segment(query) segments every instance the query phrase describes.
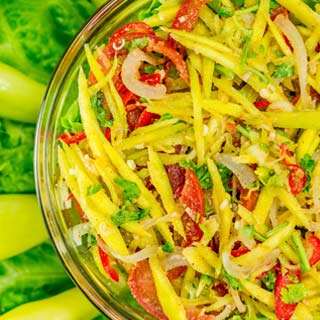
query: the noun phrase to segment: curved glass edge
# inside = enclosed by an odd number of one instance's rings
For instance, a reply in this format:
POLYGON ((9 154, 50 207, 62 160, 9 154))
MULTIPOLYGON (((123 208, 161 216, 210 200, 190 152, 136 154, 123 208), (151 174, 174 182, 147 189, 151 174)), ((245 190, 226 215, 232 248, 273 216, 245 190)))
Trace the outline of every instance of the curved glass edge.
POLYGON ((82 291, 92 302, 97 307, 107 316, 114 320, 137 319, 154 319, 148 315, 140 316, 129 308, 108 296, 101 282, 89 268, 82 264, 76 252, 77 249, 73 246, 68 238, 66 225, 58 206, 55 192, 56 152, 56 138, 58 130, 58 120, 62 110, 63 103, 67 97, 67 88, 71 86, 78 68, 84 60, 82 47, 86 42, 93 46, 100 42, 105 35, 109 33, 122 22, 129 18, 131 14, 152 1, 148 0, 121 0, 111 0, 95 14, 76 37, 65 53, 53 75, 43 100, 37 125, 34 157, 36 190, 39 203, 50 237, 61 260, 72 279, 82 291))

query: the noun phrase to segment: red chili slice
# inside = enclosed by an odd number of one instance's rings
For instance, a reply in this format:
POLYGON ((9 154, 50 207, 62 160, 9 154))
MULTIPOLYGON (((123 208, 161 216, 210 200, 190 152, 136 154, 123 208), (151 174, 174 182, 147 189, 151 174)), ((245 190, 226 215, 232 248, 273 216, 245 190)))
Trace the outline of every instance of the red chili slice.
POLYGON ((305 172, 303 168, 300 166, 296 164, 290 164, 286 166, 288 167, 290 171, 288 179, 291 193, 295 195, 299 194, 304 188, 306 184, 307 180, 307 177, 305 172))
POLYGON ((177 13, 172 24, 171 28, 180 30, 191 31, 194 27, 196 23, 198 20, 200 10, 210 1, 206 0, 185 0, 180 7, 180 8, 177 13))
POLYGON ((194 242, 198 242, 202 239, 203 235, 203 231, 200 229, 199 224, 192 219, 189 215, 188 213, 184 213, 181 218, 185 230, 186 238, 182 243, 182 247, 186 247, 193 243, 194 242))
POLYGON ((106 139, 110 142, 111 140, 111 130, 109 127, 105 129, 105 131, 104 135, 106 139))
POLYGON ((320 240, 317 236, 313 235, 307 238, 307 242, 308 246, 312 247, 312 254, 310 258, 309 259, 310 266, 313 266, 317 264, 320 260, 320 240))
POLYGON ((181 199, 187 208, 191 210, 190 214, 192 219, 197 222, 201 222, 201 221, 204 216, 205 211, 204 194, 199 181, 194 171, 190 168, 186 168, 185 179, 185 183, 182 190, 181 195, 181 199))
POLYGON ((137 127, 141 127, 146 126, 152 123, 154 119, 154 114, 149 112, 145 109, 144 109, 140 115, 140 116, 137 123, 137 127))
POLYGON ((154 73, 156 74, 145 74, 141 75, 140 80, 141 81, 153 86, 160 84, 161 80, 161 75, 158 73, 154 73))
POLYGON ((266 100, 256 100, 254 104, 256 108, 258 108, 260 110, 265 110, 270 104, 270 102, 266 100))
POLYGON ((120 281, 119 280, 119 276, 116 270, 111 267, 110 261, 108 255, 99 247, 98 249, 102 265, 104 269, 110 277, 110 278, 116 282, 120 281))
POLYGON ((231 251, 231 255, 234 257, 238 257, 243 255, 249 252, 251 250, 247 249, 249 248, 243 247, 242 248, 234 249, 231 251))
POLYGON ((69 144, 77 143, 86 138, 86 136, 85 132, 81 131, 82 132, 74 133, 65 133, 60 136, 60 138, 64 143, 69 144))
POLYGON ((292 273, 287 272, 284 276, 282 273, 279 273, 276 280, 274 293, 275 295, 275 311, 276 315, 279 320, 289 320, 293 314, 298 303, 294 303, 288 304, 283 301, 281 295, 281 290, 285 288, 288 285, 293 283, 292 278, 297 277, 299 281, 300 279, 299 275, 292 273))
POLYGON ((143 110, 142 108, 135 105, 135 104, 131 106, 133 107, 128 109, 127 110, 127 121, 130 132, 131 131, 135 130, 137 128, 137 124, 143 110))
POLYGON ((151 314, 160 320, 167 320, 168 318, 164 313, 161 306, 157 295, 156 288, 154 283, 153 276, 149 264, 148 260, 142 260, 133 266, 130 272, 128 280, 128 284, 131 291, 133 295, 140 305, 151 314))
POLYGON ((131 103, 136 103, 139 99, 140 98, 129 90, 126 90, 121 96, 123 104, 125 105, 123 106, 126 106, 131 103))

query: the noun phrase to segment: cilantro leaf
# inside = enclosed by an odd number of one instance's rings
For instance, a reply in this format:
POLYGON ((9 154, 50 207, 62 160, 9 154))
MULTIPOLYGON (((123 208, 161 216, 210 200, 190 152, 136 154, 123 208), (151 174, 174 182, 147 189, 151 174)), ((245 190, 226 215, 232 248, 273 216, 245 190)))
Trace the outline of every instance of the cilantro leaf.
POLYGON ((133 210, 121 209, 111 216, 111 220, 118 226, 122 226, 121 225, 127 222, 134 221, 138 221, 149 214, 149 210, 141 209, 133 210))
POLYGON ((102 189, 102 185, 101 184, 97 184, 95 185, 89 186, 87 189, 87 196, 93 195, 100 191, 102 189))
POLYGON ((308 192, 310 189, 310 183, 312 175, 312 173, 315 168, 316 164, 309 154, 305 154, 303 158, 301 159, 299 165, 303 168, 305 172, 307 177, 307 181, 305 186, 304 191, 308 192))
POLYGON ((182 161, 179 165, 184 168, 190 167, 195 173, 200 183, 201 187, 203 190, 212 189, 213 186, 211 177, 207 166, 205 165, 198 166, 191 161, 182 161))
POLYGON ((123 199, 124 203, 129 202, 131 203, 132 201, 140 196, 140 190, 136 184, 134 182, 120 178, 116 178, 114 181, 116 184, 123 188, 123 199))
POLYGON ((224 269, 222 271, 222 275, 226 278, 231 287, 235 290, 238 290, 240 288, 240 284, 239 280, 232 276, 224 269))
POLYGON ((279 4, 274 0, 270 0, 270 9, 275 9, 279 7, 279 4))
POLYGON ((162 246, 162 250, 167 253, 170 253, 174 251, 174 247, 171 243, 167 242, 162 246))
POLYGON ((139 14, 138 12, 138 17, 139 21, 141 21, 155 14, 157 10, 161 5, 161 2, 158 0, 153 0, 150 6, 146 9, 140 10, 139 14))
POLYGON ((320 4, 320 0, 303 0, 306 4, 314 10, 315 10, 315 8, 316 4, 320 4))
POLYGON ((273 74, 273 78, 277 79, 286 78, 293 76, 295 72, 294 71, 294 66, 291 66, 284 63, 281 64, 276 66, 275 70, 273 74))
POLYGON ((306 290, 303 284, 301 283, 297 283, 295 284, 289 284, 285 287, 281 289, 281 297, 282 301, 288 304, 294 303, 298 303, 299 302, 303 299, 306 294, 306 290))
POLYGON ((245 1, 243 0, 231 0, 232 3, 236 6, 240 7, 244 5, 245 1))
POLYGON ((61 117, 60 122, 62 128, 66 129, 67 132, 76 133, 83 131, 83 126, 81 122, 80 112, 79 107, 78 101, 75 101, 70 107, 65 114, 61 117))
POLYGON ((232 191, 231 190, 231 188, 228 184, 230 179, 232 175, 232 171, 222 164, 218 163, 217 162, 217 167, 222 180, 223 185, 225 190, 228 192, 232 191))
POLYGON ((113 122, 111 119, 110 121, 105 108, 104 110, 103 103, 103 94, 102 92, 98 92, 98 93, 92 96, 91 99, 91 104, 94 111, 97 119, 101 128, 104 129, 105 129, 112 126, 113 122))
POLYGON ((271 271, 267 272, 266 276, 261 279, 261 281, 266 289, 269 291, 273 291, 275 286, 276 279, 276 275, 274 271, 271 271))

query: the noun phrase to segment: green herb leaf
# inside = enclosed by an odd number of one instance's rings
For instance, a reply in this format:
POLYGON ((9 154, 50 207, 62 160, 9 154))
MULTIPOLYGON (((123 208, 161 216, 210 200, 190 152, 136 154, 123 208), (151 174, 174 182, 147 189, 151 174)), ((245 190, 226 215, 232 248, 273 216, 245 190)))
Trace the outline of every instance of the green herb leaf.
POLYGON ((98 92, 98 93, 92 96, 91 99, 91 104, 94 111, 97 119, 101 128, 104 129, 112 127, 113 123, 113 120, 110 120, 106 110, 103 106, 103 94, 102 92, 98 92))
POLYGON ((301 302, 303 298, 304 298, 306 294, 306 290, 303 284, 302 283, 299 283, 295 284, 289 284, 285 287, 281 289, 281 293, 280 291, 282 301, 288 304, 301 302))
POLYGON ((232 17, 234 13, 234 10, 233 9, 229 7, 224 7, 224 6, 222 7, 217 10, 217 14, 221 17, 227 17, 225 18, 232 17))
POLYGON ((201 187, 203 190, 212 189, 213 186, 211 177, 207 166, 205 165, 198 166, 191 161, 182 161, 179 165, 184 168, 190 167, 195 173, 200 183, 201 187))
POLYGON ((129 202, 131 203, 132 201, 140 196, 140 190, 136 184, 134 182, 120 178, 117 178, 114 180, 116 184, 123 188, 123 198, 124 202, 129 202))
POLYGON ((245 1, 243 0, 231 0, 231 1, 234 5, 238 7, 242 7, 244 5, 245 1))
POLYGON ((158 121, 162 121, 172 119, 173 117, 171 114, 167 113, 165 114, 163 114, 158 121))
POLYGON ((281 64, 276 66, 273 74, 273 78, 278 79, 287 78, 293 76, 295 72, 294 71, 294 66, 291 66, 284 63, 281 64))
POLYGON ((147 64, 148 65, 144 65, 143 70, 144 73, 147 74, 154 74, 157 69, 155 66, 147 64))
POLYGON ((128 43, 128 50, 130 51, 137 48, 141 49, 145 48, 148 44, 149 40, 147 37, 142 38, 134 39, 129 42, 128 43))
POLYGON ((102 185, 100 184, 96 184, 98 185, 93 185, 88 187, 87 190, 87 196, 90 196, 95 194, 101 190, 102 189, 102 185))
POLYGON ((278 5, 277 1, 273 0, 270 0, 270 9, 275 9, 279 7, 279 3, 278 5))
POLYGON ((83 131, 83 126, 81 122, 80 112, 79 108, 78 101, 75 101, 68 109, 66 113, 61 117, 60 121, 61 127, 67 131, 67 132, 76 133, 83 131))
POLYGON ((275 271, 271 271, 267 272, 266 276, 261 279, 261 281, 266 289, 269 291, 273 291, 275 286, 276 279, 276 275, 275 271))
POLYGON ((222 180, 223 185, 225 190, 228 192, 232 191, 231 190, 230 186, 228 184, 230 179, 232 175, 232 171, 222 164, 218 163, 217 162, 217 167, 222 180))
POLYGON ((300 161, 300 165, 304 170, 306 174, 307 178, 307 182, 304 189, 306 192, 310 191, 310 184, 313 170, 315 169, 316 164, 309 154, 305 154, 303 158, 300 161))
POLYGON ((222 275, 226 278, 231 287, 235 290, 238 290, 240 288, 240 284, 239 280, 232 276, 224 269, 222 271, 222 275))
POLYGON ((138 221, 143 218, 147 216, 149 214, 149 210, 142 209, 132 210, 122 209, 120 210, 111 216, 111 220, 118 226, 120 226, 125 223, 127 222, 134 221, 138 221))
POLYGON ((174 251, 174 247, 171 243, 167 242, 162 246, 162 250, 167 253, 172 253, 174 251))
POLYGON ((149 7, 146 9, 140 10, 138 14, 138 18, 140 22, 141 21, 155 14, 157 11, 156 9, 160 7, 161 6, 161 2, 158 0, 153 0, 149 7))

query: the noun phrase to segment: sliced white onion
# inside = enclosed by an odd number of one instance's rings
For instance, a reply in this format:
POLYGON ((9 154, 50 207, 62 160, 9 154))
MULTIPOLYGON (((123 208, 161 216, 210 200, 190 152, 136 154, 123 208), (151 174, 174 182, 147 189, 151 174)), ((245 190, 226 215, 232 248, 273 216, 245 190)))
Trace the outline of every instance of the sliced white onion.
POLYGON ((222 255, 222 262, 225 269, 231 276, 241 279, 243 279, 247 278, 250 274, 252 270, 252 267, 244 266, 240 266, 236 264, 231 261, 231 258, 228 252, 223 252, 222 255))
POLYGON ((122 262, 131 264, 135 264, 140 261, 147 259, 154 255, 157 251, 157 246, 150 246, 141 250, 130 255, 124 256, 117 253, 112 250, 113 249, 107 248, 107 252, 110 252, 113 257, 117 259, 122 261, 122 262))
POLYGON ((145 83, 139 80, 140 75, 139 73, 139 69, 144 61, 154 65, 156 64, 156 59, 150 55, 137 48, 129 52, 122 65, 121 72, 122 80, 124 84, 130 91, 139 96, 144 98, 151 99, 162 99, 166 93, 166 89, 165 85, 159 84, 152 86, 145 83))
POLYGON ((146 229, 148 229, 160 223, 167 222, 171 222, 175 220, 177 218, 178 214, 179 213, 171 213, 173 214, 168 214, 158 218, 152 218, 146 219, 141 222, 141 225, 146 229))
POLYGON ((218 320, 223 320, 229 317, 232 311, 232 307, 231 305, 227 305, 225 308, 220 314, 216 315, 213 319, 218 320))
POLYGON ((290 102, 284 101, 278 101, 271 103, 268 107, 268 111, 275 111, 292 112, 293 110, 293 106, 290 102))
POLYGON ((277 216, 277 214, 279 207, 277 200, 278 199, 275 199, 271 207, 269 215, 272 227, 274 228, 279 224, 277 216))
POLYGON ((295 25, 291 22, 287 16, 281 14, 276 17, 274 21, 276 25, 284 34, 289 40, 294 50, 294 54, 296 66, 298 71, 299 81, 300 88, 301 100, 305 108, 312 108, 312 105, 310 97, 307 92, 307 64, 308 62, 307 58, 307 54, 305 46, 303 39, 295 25))
POLYGON ((244 313, 246 311, 246 307, 242 302, 238 291, 231 288, 230 289, 229 291, 234 301, 236 307, 239 311, 240 313, 244 313))
POLYGON ((214 157, 216 161, 222 164, 233 172, 238 179, 240 183, 243 188, 246 188, 256 181, 257 181, 257 177, 255 174, 253 169, 252 169, 248 166, 244 164, 238 163, 234 161, 232 155, 228 154, 218 154, 214 157))
POLYGON ((308 230, 314 232, 320 231, 320 223, 315 222, 311 222, 309 227, 308 230))
POLYGON ((91 227, 90 223, 88 222, 84 223, 83 223, 76 225, 69 229, 72 239, 77 247, 82 245, 82 236, 86 234, 90 231, 91 227))
POLYGON ((173 254, 169 254, 162 262, 162 265, 165 270, 167 271, 173 269, 177 267, 183 266, 187 266, 189 265, 188 261, 182 254, 176 253, 171 253, 173 254))

